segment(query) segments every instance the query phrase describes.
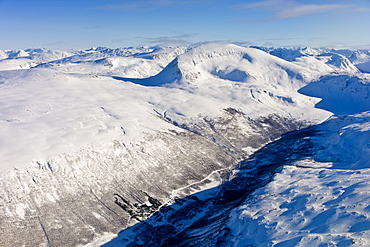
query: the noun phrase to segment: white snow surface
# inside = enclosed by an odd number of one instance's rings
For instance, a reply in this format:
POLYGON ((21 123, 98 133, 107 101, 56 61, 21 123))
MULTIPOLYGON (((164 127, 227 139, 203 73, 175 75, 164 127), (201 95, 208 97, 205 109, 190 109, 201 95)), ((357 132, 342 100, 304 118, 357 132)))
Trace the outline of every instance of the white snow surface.
POLYGON ((370 111, 354 115, 335 117, 319 126, 323 134, 313 137, 313 142, 320 147, 319 150, 312 159, 301 160, 285 166, 282 171, 276 174, 273 181, 266 186, 255 191, 249 199, 241 206, 233 211, 228 226, 232 229, 233 241, 233 246, 304 246, 370 246, 370 194, 369 190, 370 182, 370 111))
POLYGON ((345 75, 329 75, 321 77, 320 80, 311 83, 299 90, 302 94, 321 98, 321 101, 315 106, 324 109, 334 113, 338 115, 359 113, 368 110, 370 107, 369 97, 370 98, 370 74, 345 75))
MULTIPOLYGON (((58 156, 78 154, 79 150, 102 149, 116 139, 122 143, 133 143, 139 141, 147 133, 155 133, 173 128, 163 117, 182 123, 191 122, 203 117, 215 117, 224 109, 231 107, 239 110, 252 118, 276 113, 286 117, 315 124, 320 123, 332 115, 355 114, 348 116, 335 116, 320 126, 325 135, 314 137, 313 142, 322 147, 312 159, 299 161, 284 167, 266 187, 258 189, 244 205, 234 210, 228 224, 232 231, 234 246, 319 246, 323 244, 338 246, 370 246, 370 240, 370 196, 368 192, 370 173, 370 125, 370 110, 369 85, 370 79, 364 68, 368 60, 367 55, 359 55, 351 61, 349 53, 312 49, 289 49, 269 54, 261 49, 240 47, 232 44, 211 44, 192 47, 95 48, 89 50, 60 52, 41 49, 10 51, 0 51, 0 175, 15 169, 24 169, 58 156)), ((21 206, 17 211, 21 216, 24 210, 21 206)))
POLYGON ((92 78, 88 76, 69 76, 46 69, 33 69, 24 71, 14 71, 6 74, 6 78, 12 78, 1 85, 1 122, 2 136, 0 140, 1 156, 1 171, 8 170, 14 167, 21 168, 31 165, 32 163, 44 161, 51 157, 66 153, 72 153, 80 149, 116 139, 131 140, 138 138, 143 130, 162 130, 165 123, 155 116, 152 107, 146 99, 151 93, 145 88, 138 89, 136 85, 127 84, 123 87, 119 82, 110 78, 92 78))
POLYGON ((1 126, 0 153, 0 171, 5 172, 15 168, 24 168, 38 162, 43 162, 52 157, 86 148, 114 140, 119 140, 125 143, 140 139, 140 135, 145 132, 167 130, 172 126, 156 117, 159 113, 179 122, 184 122, 204 116, 216 116, 223 109, 231 107, 241 110, 252 117, 277 113, 287 117, 317 123, 331 115, 327 112, 313 107, 320 100, 300 94, 297 90, 321 75, 314 70, 291 63, 256 49, 240 47, 229 44, 204 44, 191 49, 174 47, 165 49, 144 48, 131 50, 117 56, 117 50, 95 49, 88 51, 75 51, 71 57, 62 60, 75 62, 58 63, 52 62, 26 70, 0 70, 0 122, 1 126), (161 71, 161 67, 172 57, 176 58, 161 71), (100 63, 90 58, 99 59, 106 58, 100 63), (76 61, 80 55, 82 62, 76 61))
MULTIPOLYGON (((358 73, 360 68, 357 65, 364 62, 369 61, 368 51, 337 50, 333 49, 314 49, 307 47, 305 48, 259 48, 271 54, 281 58, 288 61, 299 64, 306 64, 310 66, 314 66, 316 70, 323 72, 340 73, 358 73)), ((367 70, 362 72, 368 72, 367 70)))
POLYGON ((363 72, 370 73, 370 51, 362 50, 358 51, 356 51, 351 54, 349 58, 352 63, 360 70, 363 72))

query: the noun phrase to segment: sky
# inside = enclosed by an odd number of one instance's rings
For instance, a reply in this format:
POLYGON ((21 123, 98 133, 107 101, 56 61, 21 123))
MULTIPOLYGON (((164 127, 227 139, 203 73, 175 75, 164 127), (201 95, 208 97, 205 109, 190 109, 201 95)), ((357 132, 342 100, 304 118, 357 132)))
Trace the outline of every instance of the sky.
POLYGON ((42 47, 54 50, 77 49, 86 49, 99 46, 114 48, 162 45, 167 46, 196 44, 206 42, 224 42, 242 45, 311 47, 323 47, 361 49, 370 49, 370 0, 313 0, 309 1, 297 0, 274 0, 252 1, 230 0, 76 0, 0 0, 0 50, 36 48, 42 47))

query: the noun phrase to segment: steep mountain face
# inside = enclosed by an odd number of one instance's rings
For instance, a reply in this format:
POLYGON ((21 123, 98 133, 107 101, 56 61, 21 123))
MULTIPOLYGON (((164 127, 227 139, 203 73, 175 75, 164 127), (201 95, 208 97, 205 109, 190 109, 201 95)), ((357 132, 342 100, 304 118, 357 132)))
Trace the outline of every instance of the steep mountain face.
MULTIPOLYGON (((145 226, 136 237, 132 235, 142 224, 162 227, 152 244, 160 246, 165 232, 168 245, 194 245, 204 240, 198 232, 207 229, 207 243, 211 245, 235 237, 234 230, 227 226, 230 213, 256 189, 270 182, 276 170, 292 159, 292 152, 301 159, 312 154, 313 144, 306 137, 312 134, 309 130, 281 138, 286 133, 320 123, 334 113, 358 113, 369 108, 368 77, 357 70, 344 55, 311 50, 298 57, 285 60, 257 49, 241 47, 229 44, 204 44, 197 47, 144 48, 96 48, 84 51, 76 51, 59 59, 45 58, 42 64, 22 71, 5 69, 0 72, 1 128, 3 132, 0 141, 1 178, 0 207, 1 231, 0 246, 77 246, 108 237, 139 222, 144 222, 128 231, 130 239, 148 246, 145 226), (184 211, 188 215, 187 220, 182 219, 184 211), (185 240, 193 236, 198 241, 185 240), (331 96, 332 91, 341 98, 331 96), (215 218, 211 223, 206 217, 215 218)), ((24 58, 44 53, 49 51, 26 51, 24 58)), ((12 58, 8 56, 1 61, 16 61, 19 56, 12 58)), ((125 232, 115 245, 128 236, 125 232)))

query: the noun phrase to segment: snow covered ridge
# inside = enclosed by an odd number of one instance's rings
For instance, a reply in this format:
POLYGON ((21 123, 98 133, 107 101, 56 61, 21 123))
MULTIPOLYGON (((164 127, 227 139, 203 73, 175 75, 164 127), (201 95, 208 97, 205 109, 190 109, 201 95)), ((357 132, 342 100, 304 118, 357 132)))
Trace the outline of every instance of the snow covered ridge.
MULTIPOLYGON (((105 58, 126 57, 135 57, 140 58, 165 60, 169 62, 178 55, 193 49, 195 47, 187 47, 137 47, 119 48, 113 49, 105 47, 96 47, 85 50, 54 51, 41 48, 37 49, 17 50, 0 50, 0 69, 3 70, 7 69, 28 68, 36 66, 39 64, 60 64, 71 63, 90 62, 105 58), (28 67, 22 64, 10 66, 4 62, 10 59, 15 60, 13 63, 19 62, 23 60, 29 62, 28 67)), ((328 65, 333 69, 340 71, 350 70, 355 71, 354 66, 366 73, 370 71, 369 63, 370 59, 370 51, 364 50, 341 50, 329 49, 303 48, 276 48, 254 47, 251 48, 256 48, 291 62, 298 61, 302 59, 311 58, 319 60, 328 65)), ((197 54, 194 58, 196 62, 196 57, 200 58, 206 56, 217 56, 214 51, 207 54, 207 49, 201 48, 197 48, 197 54)), ((231 44, 225 44, 221 53, 217 55, 224 55, 232 53, 241 53, 236 49, 230 48, 231 44)), ((218 44, 214 44, 214 47, 220 48, 218 44)))
POLYGON ((280 138, 284 133, 320 123, 333 114, 356 113, 369 109, 368 85, 369 77, 360 71, 341 53, 314 51, 288 61, 260 50, 228 44, 211 44, 194 47, 96 48, 84 51, 54 52, 44 50, 4 51, 0 63, 0 170, 2 190, 0 195, 1 245, 40 246, 47 244, 55 246, 86 244, 104 235, 117 232, 149 217, 159 209, 191 194, 222 184, 239 162, 268 143, 280 138), (337 105, 345 97, 347 109, 337 105), (329 94, 333 89, 340 99, 329 94), (29 66, 16 66, 26 61, 29 66), (24 228, 33 230, 24 233, 24 228), (70 238, 61 239, 61 234, 70 238))
POLYGON ((167 63, 173 59, 173 58, 189 49, 188 47, 158 47, 120 48, 114 49, 103 47, 98 47, 96 48, 92 48, 85 50, 78 50, 56 51, 48 50, 43 48, 39 49, 15 50, 0 50, 0 70, 27 69, 38 66, 39 67, 49 67, 55 65, 74 63, 92 63, 100 61, 107 61, 129 57, 133 57, 147 59, 161 60, 167 63))
POLYGON ((360 113, 369 109, 370 88, 370 74, 360 74, 353 75, 330 75, 322 76, 319 81, 315 81, 300 89, 299 92, 311 96, 321 98, 321 101, 315 106, 327 110, 337 115, 360 113))
POLYGON ((324 49, 315 49, 307 47, 303 48, 271 48, 255 47, 265 51, 273 55, 281 58, 288 61, 295 62, 305 60, 305 63, 309 61, 313 58, 323 62, 337 71, 351 71, 356 72, 357 69, 365 73, 369 73, 370 71, 369 63, 370 59, 370 51, 366 50, 346 50, 324 49))

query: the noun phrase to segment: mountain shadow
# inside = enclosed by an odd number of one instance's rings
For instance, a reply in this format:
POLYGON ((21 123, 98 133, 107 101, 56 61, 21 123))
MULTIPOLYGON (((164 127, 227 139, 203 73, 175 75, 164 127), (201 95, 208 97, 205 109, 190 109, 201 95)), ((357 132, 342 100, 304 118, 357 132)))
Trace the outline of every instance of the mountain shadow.
POLYGON ((370 84, 366 83, 362 78, 352 75, 327 75, 321 77, 318 81, 310 83, 299 90, 298 92, 308 96, 321 98, 322 100, 316 104, 316 107, 322 109, 329 111, 337 115, 344 115, 354 114, 366 111, 370 109, 370 84))
MULTIPOLYGON (((250 194, 257 189, 264 186, 271 181, 275 173, 281 170, 283 165, 294 163, 296 161, 302 160, 313 155, 313 143, 309 137, 314 136, 319 134, 315 128, 311 127, 306 129, 296 131, 283 135, 282 138, 267 145, 256 152, 247 159, 239 163, 239 167, 233 171, 224 174, 225 182, 214 188, 202 191, 178 200, 171 205, 163 205, 149 218, 119 233, 118 237, 102 246, 106 247, 117 246, 228 246, 227 239, 229 230, 226 223, 229 217, 230 211, 243 203, 250 194)), ((132 218, 140 219, 134 213, 143 211, 139 210, 133 210, 134 205, 125 205, 120 207, 132 216, 132 218)), ((158 201, 151 197, 152 206, 157 206, 158 201)))
POLYGON ((158 87, 162 86, 168 83, 161 83, 160 81, 156 80, 155 75, 154 77, 144 78, 127 78, 123 77, 113 76, 112 78, 116 80, 129 82, 133 82, 132 83, 144 86, 158 87))

